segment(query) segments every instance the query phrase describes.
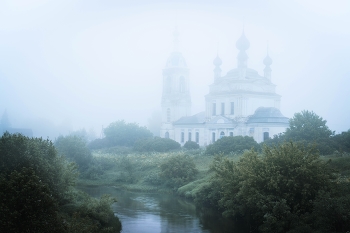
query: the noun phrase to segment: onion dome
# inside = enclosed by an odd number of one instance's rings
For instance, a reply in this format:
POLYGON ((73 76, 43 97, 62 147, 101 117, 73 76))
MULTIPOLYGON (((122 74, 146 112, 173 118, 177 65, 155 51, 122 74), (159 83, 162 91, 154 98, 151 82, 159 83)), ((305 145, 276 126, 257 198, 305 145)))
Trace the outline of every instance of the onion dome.
POLYGON ((246 37, 244 33, 244 30, 241 36, 237 41, 236 43, 236 47, 237 49, 242 51, 243 49, 243 51, 248 49, 250 47, 250 43, 248 39, 246 37))
POLYGON ((213 62, 213 63, 215 66, 219 66, 222 65, 222 61, 219 57, 218 55, 217 55, 213 62))
POLYGON ((270 66, 272 64, 272 60, 269 56, 268 53, 267 55, 264 59, 263 62, 265 66, 270 66))

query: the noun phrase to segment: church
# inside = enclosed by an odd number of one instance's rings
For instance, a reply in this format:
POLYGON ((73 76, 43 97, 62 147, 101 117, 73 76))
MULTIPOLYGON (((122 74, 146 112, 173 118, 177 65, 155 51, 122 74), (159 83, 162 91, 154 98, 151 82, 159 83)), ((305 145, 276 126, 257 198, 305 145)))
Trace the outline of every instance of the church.
POLYGON ((236 47, 239 51, 237 57, 237 67, 230 70, 226 75, 222 75, 220 66, 222 62, 218 55, 213 62, 214 67, 213 82, 209 87, 209 92, 205 97, 205 111, 191 115, 191 101, 189 85, 189 71, 184 58, 178 48, 178 33, 174 31, 174 50, 170 55, 163 70, 163 88, 161 104, 162 114, 161 137, 173 139, 182 145, 188 141, 193 141, 197 143, 201 146, 206 146, 225 136, 248 136, 252 137, 259 143, 267 139, 285 131, 289 124, 289 119, 280 113, 280 106, 281 96, 276 93, 276 85, 273 84, 271 78, 271 68, 272 60, 268 55, 264 58, 263 62, 265 66, 263 76, 259 75, 257 71, 247 67, 248 56, 246 52, 250 46, 250 42, 246 37, 243 30, 241 37, 236 41, 236 47))

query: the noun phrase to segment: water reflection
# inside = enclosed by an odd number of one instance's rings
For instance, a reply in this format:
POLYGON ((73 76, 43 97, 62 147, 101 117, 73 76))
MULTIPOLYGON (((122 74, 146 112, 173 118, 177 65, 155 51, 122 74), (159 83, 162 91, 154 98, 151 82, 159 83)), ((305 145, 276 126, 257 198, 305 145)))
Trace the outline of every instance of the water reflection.
POLYGON ((104 194, 109 194, 112 196, 117 197, 118 202, 113 204, 112 208, 121 221, 123 228, 123 233, 133 233, 137 232, 150 233, 173 233, 184 232, 207 233, 217 233, 232 232, 233 226, 231 223, 222 219, 214 219, 203 213, 197 213, 196 209, 193 203, 170 194, 144 193, 137 193, 121 190, 111 187, 78 187, 82 190, 95 197, 99 197, 104 194), (205 225, 202 224, 204 221, 205 225))

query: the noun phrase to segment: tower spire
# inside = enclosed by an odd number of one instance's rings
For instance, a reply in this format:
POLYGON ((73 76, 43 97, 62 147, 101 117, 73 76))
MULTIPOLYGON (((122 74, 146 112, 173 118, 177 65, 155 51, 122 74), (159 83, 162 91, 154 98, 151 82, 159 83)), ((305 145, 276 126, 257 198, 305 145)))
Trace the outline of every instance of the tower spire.
POLYGON ((268 79, 269 80, 271 80, 271 73, 272 69, 271 71, 270 65, 272 64, 272 60, 269 56, 268 51, 268 41, 267 43, 267 52, 266 56, 263 61, 263 62, 265 66, 264 71, 264 77, 268 79))
POLYGON ((237 40, 236 45, 236 47, 239 51, 237 58, 238 62, 238 66, 241 80, 242 79, 244 79, 246 75, 247 62, 248 58, 246 51, 250 46, 250 42, 249 41, 246 37, 244 32, 244 28, 243 28, 241 37, 237 40))
POLYGON ((174 52, 179 52, 179 33, 177 29, 177 27, 175 27, 173 34, 174 38, 173 43, 174 41, 174 52))

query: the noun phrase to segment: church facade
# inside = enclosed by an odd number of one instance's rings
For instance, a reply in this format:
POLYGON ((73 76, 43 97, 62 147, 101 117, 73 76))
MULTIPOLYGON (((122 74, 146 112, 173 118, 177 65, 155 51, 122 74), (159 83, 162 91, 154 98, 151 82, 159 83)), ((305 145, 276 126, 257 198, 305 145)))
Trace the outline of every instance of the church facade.
POLYGON ((193 141, 197 143, 201 146, 206 146, 225 136, 248 136, 252 137, 259 143, 267 139, 285 131, 289 124, 289 119, 280 113, 280 104, 281 96, 276 93, 275 86, 271 80, 271 69, 272 59, 267 55, 263 61, 265 67, 263 76, 259 75, 257 71, 247 67, 247 63, 248 57, 246 51, 249 47, 250 43, 243 32, 241 36, 236 43, 236 46, 239 51, 237 58, 237 67, 229 71, 226 75, 222 75, 220 66, 222 62, 218 55, 213 61, 214 67, 214 80, 209 89, 209 93, 205 97, 205 111, 191 115, 191 101, 189 85, 189 70, 183 57, 178 48, 178 35, 176 31, 174 34, 174 41, 175 47, 169 58, 163 71, 163 89, 161 105, 162 109, 162 123, 160 135, 161 137, 173 139, 183 145, 188 141, 193 141))

